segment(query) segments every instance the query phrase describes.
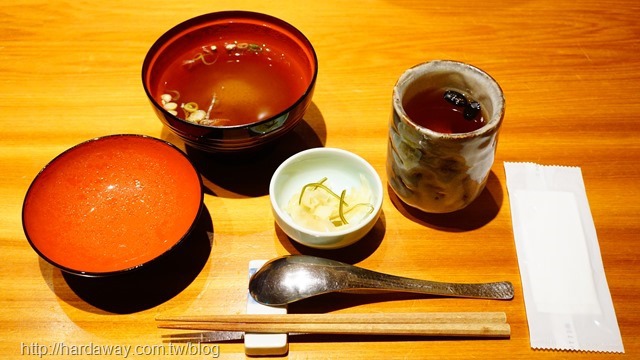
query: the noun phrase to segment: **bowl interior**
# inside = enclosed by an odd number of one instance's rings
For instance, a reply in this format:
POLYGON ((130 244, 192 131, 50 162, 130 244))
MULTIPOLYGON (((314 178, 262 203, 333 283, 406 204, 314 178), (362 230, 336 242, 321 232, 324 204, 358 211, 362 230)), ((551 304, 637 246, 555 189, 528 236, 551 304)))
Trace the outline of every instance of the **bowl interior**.
POLYGON ((31 245, 44 259, 68 272, 82 274, 110 274, 138 267, 164 254, 177 244, 191 229, 201 208, 203 193, 199 175, 191 163, 179 149, 164 141, 140 135, 114 135, 86 141, 64 152, 49 163, 35 178, 26 194, 22 214, 24 231, 31 245))
POLYGON ((143 83, 147 94, 157 108, 165 115, 169 114, 161 100, 163 93, 180 97, 176 100, 179 122, 187 116, 180 104, 192 102, 198 104, 198 108, 206 111, 207 119, 214 119, 203 125, 218 127, 241 127, 271 121, 282 116, 302 98, 310 94, 313 88, 317 71, 317 59, 311 43, 294 27, 283 21, 264 14, 239 11, 231 11, 207 14, 186 21, 171 29, 158 39, 149 51, 143 65, 143 83))
POLYGON ((382 204, 383 192, 381 181, 375 170, 370 164, 360 157, 345 150, 329 148, 315 148, 298 153, 287 160, 276 170, 270 184, 270 194, 273 207, 288 224, 299 231, 320 236, 324 234, 333 236, 354 231, 363 226, 378 214, 382 204), (370 214, 357 226, 349 227, 344 230, 323 233, 307 229, 296 224, 291 218, 285 209, 291 198, 301 191, 304 185, 318 181, 325 177, 334 189, 350 189, 363 185, 360 176, 364 176, 371 188, 374 211, 370 214))

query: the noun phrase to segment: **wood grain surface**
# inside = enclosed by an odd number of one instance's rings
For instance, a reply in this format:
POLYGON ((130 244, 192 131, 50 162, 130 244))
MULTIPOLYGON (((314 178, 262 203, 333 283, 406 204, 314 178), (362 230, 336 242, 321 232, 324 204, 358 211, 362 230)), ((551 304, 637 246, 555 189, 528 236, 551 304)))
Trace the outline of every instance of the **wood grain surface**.
MULTIPOLYGON (((246 358, 242 342, 217 342, 192 348, 192 354, 176 355, 177 344, 166 342, 169 331, 156 328, 155 317, 169 315, 243 314, 246 308, 248 261, 298 253, 324 256, 397 275, 435 280, 468 282, 510 280, 517 290, 513 301, 434 298, 415 295, 329 295, 292 305, 291 313, 355 313, 457 311, 504 311, 511 326, 511 339, 426 339, 324 335, 292 341, 286 359, 517 359, 640 358, 640 166, 640 25, 637 20, 640 3, 628 0, 527 0, 469 2, 388 0, 352 1, 129 1, 115 0, 107 2, 22 0, 0 5, 0 236, 0 355, 4 358, 37 358, 42 350, 71 350, 73 346, 129 346, 142 352, 165 351, 147 358, 182 359, 210 358, 214 349, 224 359, 246 358), (319 59, 319 73, 313 103, 301 125, 274 148, 241 162, 191 153, 204 179, 206 211, 190 241, 160 267, 123 280, 78 279, 64 274, 39 258, 26 241, 21 224, 21 208, 25 192, 38 171, 60 152, 84 140, 108 134, 135 133, 163 138, 185 148, 156 118, 142 89, 140 72, 143 58, 154 40, 173 25, 199 14, 237 8, 267 13, 294 24, 312 41, 319 59), (387 133, 393 83, 406 68, 430 59, 452 59, 471 63, 490 73, 504 89, 507 106, 496 159, 486 190, 468 209, 454 215, 430 215, 409 209, 386 189, 382 217, 367 237, 351 247, 337 251, 317 251, 295 244, 275 226, 269 207, 267 183, 278 164, 295 152, 314 146, 338 147, 357 153, 371 163, 384 181, 387 133), (581 167, 597 232, 606 273, 626 351, 623 355, 531 350, 503 167, 505 160, 581 167)), ((111 354, 98 358, 123 359, 123 355, 111 354)))

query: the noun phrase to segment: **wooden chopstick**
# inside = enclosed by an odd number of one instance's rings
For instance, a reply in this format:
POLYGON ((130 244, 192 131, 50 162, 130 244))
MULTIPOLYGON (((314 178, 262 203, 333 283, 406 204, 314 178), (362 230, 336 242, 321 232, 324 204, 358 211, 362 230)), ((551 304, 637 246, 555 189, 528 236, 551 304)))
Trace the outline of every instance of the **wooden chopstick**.
POLYGON ((503 323, 488 323, 420 324, 301 324, 288 324, 284 323, 266 324, 262 323, 254 324, 232 323, 183 323, 181 324, 171 324, 159 325, 159 328, 188 330, 215 331, 241 331, 255 333, 294 333, 327 334, 374 335, 441 336, 466 336, 489 337, 508 337, 510 333, 510 325, 503 323))
POLYGON ((352 314, 294 314, 272 315, 225 315, 203 316, 185 316, 162 318, 157 319, 160 328, 189 330, 218 331, 240 331, 258 333, 305 333, 328 334, 377 335, 452 336, 508 337, 510 333, 510 326, 506 322, 506 314, 498 312, 472 313, 436 313, 406 313, 352 314))
POLYGON ((278 322, 295 323, 415 323, 506 323, 506 314, 503 312, 429 312, 427 313, 377 313, 355 314, 337 313, 339 314, 287 314, 279 315, 257 314, 219 315, 185 316, 162 317, 155 319, 159 321, 190 322, 231 322, 254 323, 274 323, 278 322))

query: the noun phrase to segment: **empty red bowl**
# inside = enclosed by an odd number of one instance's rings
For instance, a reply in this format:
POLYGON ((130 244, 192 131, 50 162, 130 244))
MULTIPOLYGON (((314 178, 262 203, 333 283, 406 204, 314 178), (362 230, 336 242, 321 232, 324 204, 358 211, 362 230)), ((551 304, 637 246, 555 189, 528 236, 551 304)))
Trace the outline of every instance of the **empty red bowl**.
POLYGON ((34 179, 25 196, 22 213, 23 229, 30 244, 41 257, 55 266, 69 273, 88 276, 101 276, 115 274, 138 268, 169 252, 189 233, 195 223, 203 203, 203 192, 200 176, 185 154, 172 144, 155 138, 141 135, 112 135, 86 141, 67 150, 46 165, 34 179))

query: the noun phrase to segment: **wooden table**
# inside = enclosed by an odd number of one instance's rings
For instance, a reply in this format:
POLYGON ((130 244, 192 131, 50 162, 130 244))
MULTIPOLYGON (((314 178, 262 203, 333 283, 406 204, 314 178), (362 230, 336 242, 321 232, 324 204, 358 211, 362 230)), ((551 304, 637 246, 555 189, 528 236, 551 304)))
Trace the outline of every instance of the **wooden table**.
MULTIPOLYGON (((239 314, 245 311, 248 261, 295 253, 326 256, 397 275, 438 280, 465 281, 511 280, 517 289, 514 301, 464 300, 398 294, 378 297, 333 295, 290 306, 290 312, 349 312, 505 311, 513 330, 509 340, 354 338, 331 336, 292 340, 288 359, 484 358, 640 358, 640 184, 640 56, 639 3, 621 0, 565 2, 555 0, 460 2, 383 0, 361 1, 190 1, 186 2, 130 1, 89 2, 28 0, 0 5, 0 229, 0 353, 3 358, 36 358, 39 347, 51 349, 87 345, 138 346, 140 351, 167 345, 166 332, 155 328, 154 317, 163 314, 239 314), (140 68, 147 49, 165 30, 186 19, 204 13, 230 9, 244 9, 267 13, 292 23, 308 36, 317 51, 320 69, 313 104, 300 127, 272 151, 242 164, 206 157, 195 159, 204 177, 206 214, 199 230, 203 238, 168 272, 131 284, 73 279, 39 259, 26 240, 21 227, 21 206, 27 187, 40 169, 60 152, 88 138, 117 133, 139 133, 161 138, 185 146, 156 119, 141 87, 140 68), (341 251, 316 251, 294 244, 273 223, 266 186, 274 169, 285 157, 310 146, 340 147, 363 156, 385 180, 387 128, 392 85, 403 70, 420 62, 439 58, 460 60, 479 66, 496 78, 505 91, 507 110, 495 164, 485 192, 462 216, 427 215, 406 208, 386 190, 381 220, 362 242, 341 251), (626 351, 624 355, 590 354, 532 350, 530 346, 503 164, 507 160, 578 166, 582 169, 607 276, 626 351)), ((148 358, 209 358, 204 352, 216 345, 221 358, 245 358, 242 342, 219 342, 185 356, 168 354, 148 358)), ((119 360, 124 356, 102 356, 119 360)))

